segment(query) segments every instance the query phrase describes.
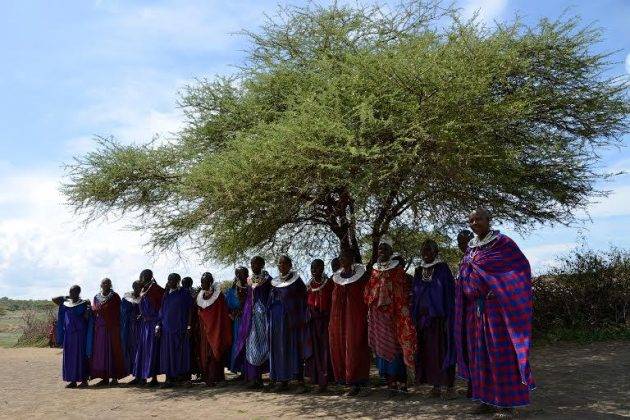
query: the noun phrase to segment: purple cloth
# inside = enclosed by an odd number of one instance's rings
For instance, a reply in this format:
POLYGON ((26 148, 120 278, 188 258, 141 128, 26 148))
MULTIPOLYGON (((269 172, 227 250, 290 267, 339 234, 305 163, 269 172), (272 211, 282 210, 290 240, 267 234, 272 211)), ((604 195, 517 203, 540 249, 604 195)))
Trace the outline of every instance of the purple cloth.
MULTIPOLYGON (((438 370, 446 371, 456 364, 456 352, 454 334, 455 293, 453 276, 447 263, 439 263, 433 266, 431 281, 422 281, 422 270, 418 270, 413 282, 411 309, 414 322, 418 336, 418 344, 427 351, 427 343, 420 342, 428 336, 420 331, 427 328, 435 328, 439 325, 439 333, 444 337, 436 337, 443 344, 440 348, 443 359, 438 361, 438 370)), ((417 356, 417 363, 421 358, 417 356)))
POLYGON ((190 341, 187 329, 190 317, 190 312, 193 302, 190 292, 186 289, 178 289, 170 292, 167 290, 164 295, 160 312, 161 333, 160 354, 160 370, 170 378, 173 378, 190 373, 190 341))
POLYGON ((303 378, 303 361, 311 356, 310 340, 308 336, 307 321, 307 306, 306 302, 307 294, 306 287, 300 278, 292 284, 285 287, 272 287, 269 297, 268 313, 270 353, 269 357, 270 363, 270 379, 277 381, 286 381, 303 378))
POLYGON ((140 339, 141 327, 141 321, 138 317, 140 313, 139 304, 131 302, 123 298, 121 301, 121 342, 122 346, 126 372, 132 375, 135 358, 140 339))
POLYGON ((529 391, 535 387, 529 363, 529 353, 531 338, 532 298, 531 275, 529 263, 516 244, 507 236, 498 233, 497 238, 488 244, 475 248, 469 248, 461 263, 456 299, 455 339, 458 344, 458 374, 465 379, 470 380, 473 399, 499 407, 515 407, 527 405, 530 401, 529 391), (463 354, 464 349, 468 352, 467 357, 463 354), (465 338, 466 344, 461 343, 465 338))
MULTIPOLYGON (((246 351, 246 344, 252 325, 252 316, 254 305, 259 302, 267 306, 271 287, 271 278, 267 277, 265 283, 253 288, 249 286, 247 292, 247 297, 244 305, 238 332, 234 339, 231 365, 240 371, 243 371, 243 366, 247 363, 245 355, 246 351)), ((262 373, 268 372, 268 363, 262 364, 262 373)))
POLYGON ((133 371, 133 375, 137 378, 147 379, 162 373, 160 370, 160 355, 159 351, 160 345, 160 339, 155 336, 155 328, 158 323, 159 311, 159 307, 155 307, 148 295, 143 295, 139 304, 139 311, 142 317, 140 327, 139 337, 133 371))
POLYGON ((73 307, 68 307, 62 304, 59 306, 58 321, 58 342, 63 343, 62 370, 62 377, 64 381, 71 382, 79 382, 86 381, 89 376, 89 370, 88 359, 91 355, 92 331, 92 321, 91 312, 89 308, 89 301, 85 301, 84 303, 73 307))

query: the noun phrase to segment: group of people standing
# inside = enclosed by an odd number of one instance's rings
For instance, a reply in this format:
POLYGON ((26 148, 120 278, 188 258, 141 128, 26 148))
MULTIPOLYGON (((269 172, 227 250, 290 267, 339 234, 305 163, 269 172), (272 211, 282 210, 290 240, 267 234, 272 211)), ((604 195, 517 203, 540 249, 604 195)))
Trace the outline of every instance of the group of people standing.
POLYGON ((63 346, 63 380, 69 382, 68 387, 87 387, 87 379, 100 379, 96 386, 116 385, 118 380, 132 374, 134 385, 158 386, 157 375, 166 374, 162 388, 190 382, 193 376, 212 386, 224 383, 226 367, 251 389, 279 392, 286 390, 293 381, 296 393, 310 392, 306 377, 316 392, 325 392, 329 383, 346 385, 348 396, 364 396, 370 392, 369 379, 373 356, 379 373, 391 396, 405 395, 408 383, 433 385, 429 395, 453 399, 456 373, 468 382, 468 396, 479 403, 476 413, 496 412, 500 416, 510 415, 512 408, 529 404, 529 394, 534 385, 529 364, 532 306, 531 275, 528 261, 511 239, 490 227, 490 214, 479 208, 468 217, 471 230, 459 233, 458 244, 464 254, 456 279, 440 255, 437 243, 431 240, 424 241, 421 251, 422 261, 414 276, 406 273, 404 259, 396 254, 391 239, 382 238, 375 263, 368 267, 357 262, 356 254, 348 249, 331 262, 332 276, 325 275, 325 263, 318 258, 311 263, 311 279, 307 285, 293 269, 291 258, 283 254, 277 261, 279 275, 273 279, 265 269, 265 260, 258 255, 250 260, 250 269, 238 266, 232 286, 224 294, 209 272, 202 275, 200 289, 192 289, 192 278, 170 273, 163 289, 155 280, 150 269, 142 271, 132 290, 120 298, 106 278, 92 303, 81 299, 79 286, 70 287, 69 296, 52 299, 59 307, 57 339, 63 346), (267 385, 262 381, 265 373, 270 377, 267 385))

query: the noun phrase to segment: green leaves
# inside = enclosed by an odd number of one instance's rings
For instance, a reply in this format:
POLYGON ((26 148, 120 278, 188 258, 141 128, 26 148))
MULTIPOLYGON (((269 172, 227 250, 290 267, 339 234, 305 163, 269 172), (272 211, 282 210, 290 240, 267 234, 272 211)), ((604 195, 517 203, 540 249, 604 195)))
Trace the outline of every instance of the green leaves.
POLYGON ((251 42, 249 59, 236 77, 199 81, 185 90, 181 99, 189 124, 170 145, 127 146, 103 139, 98 150, 69 165, 69 180, 63 189, 73 207, 88 214, 88 219, 115 212, 139 214, 136 227, 150 230, 157 249, 175 248, 184 237, 205 257, 230 262, 248 253, 286 251, 306 255, 326 253, 341 248, 374 247, 381 235, 393 229, 447 233, 460 227, 473 206, 488 206, 496 219, 522 225, 547 221, 569 223, 575 210, 584 206, 595 192, 597 149, 613 144, 628 128, 627 81, 601 78, 608 56, 591 52, 600 35, 596 29, 579 27, 579 20, 541 21, 537 27, 527 28, 517 21, 487 29, 474 21, 462 22, 451 8, 440 8, 438 2, 409 1, 388 12, 376 7, 313 6, 283 9, 257 32, 246 32, 251 42))

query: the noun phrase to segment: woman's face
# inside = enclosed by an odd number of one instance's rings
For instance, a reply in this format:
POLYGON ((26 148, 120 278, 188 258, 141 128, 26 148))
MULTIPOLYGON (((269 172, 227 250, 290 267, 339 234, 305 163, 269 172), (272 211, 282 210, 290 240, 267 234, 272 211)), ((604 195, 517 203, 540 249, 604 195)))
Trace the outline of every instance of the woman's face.
POLYGON ((484 238, 488 233, 490 229, 490 221, 488 215, 476 210, 471 213, 468 220, 471 230, 480 238, 484 238))
POLYGON ((257 258, 255 258, 251 260, 250 265, 253 273, 256 274, 260 274, 262 271, 264 267, 264 262, 257 258))
POLYGON ((292 265, 290 261, 288 259, 281 257, 278 261, 278 267, 279 271, 282 275, 286 275, 290 272, 292 265))
POLYGON ((324 271, 324 267, 323 264, 319 263, 312 263, 310 268, 312 277, 318 279, 322 277, 324 271))
POLYGON ((247 280, 249 273, 246 269, 242 268, 244 269, 236 269, 235 272, 235 276, 238 281, 242 284, 244 284, 247 280))
POLYGON ((206 291, 209 290, 212 284, 213 283, 211 278, 206 276, 201 279, 201 288, 206 291))
POLYGON ((386 262, 390 260, 393 253, 392 247, 389 245, 385 243, 381 243, 378 248, 378 261, 381 262, 386 262))
POLYGON ((104 279, 101 283, 101 290, 104 295, 109 294, 110 290, 111 292, 112 286, 111 281, 108 279, 104 279))
POLYGON ((435 259, 437 257, 437 253, 435 249, 429 246, 425 246, 422 250, 421 253, 422 259, 423 259, 425 263, 432 263, 435 259))

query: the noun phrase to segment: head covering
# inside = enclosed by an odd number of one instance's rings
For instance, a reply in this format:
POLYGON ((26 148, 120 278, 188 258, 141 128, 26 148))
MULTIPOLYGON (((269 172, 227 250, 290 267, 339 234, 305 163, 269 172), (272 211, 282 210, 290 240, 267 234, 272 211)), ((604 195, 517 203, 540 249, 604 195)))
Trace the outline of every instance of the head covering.
POLYGON ((394 242, 392 238, 386 235, 383 235, 380 240, 379 245, 384 244, 386 244, 390 246, 391 247, 393 247, 394 242))

